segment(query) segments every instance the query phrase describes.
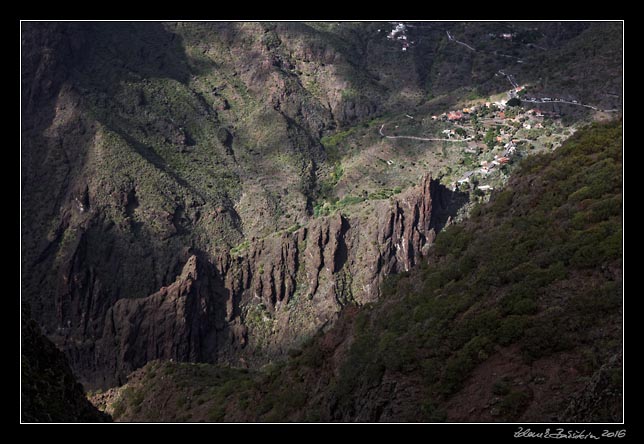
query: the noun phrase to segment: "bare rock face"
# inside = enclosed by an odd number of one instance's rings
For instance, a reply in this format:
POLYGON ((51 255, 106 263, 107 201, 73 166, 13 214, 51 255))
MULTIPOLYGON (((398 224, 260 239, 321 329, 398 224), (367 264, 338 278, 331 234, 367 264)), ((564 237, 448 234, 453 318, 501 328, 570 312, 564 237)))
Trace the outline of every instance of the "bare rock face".
POLYGON ((432 196, 433 190, 431 176, 424 176, 419 186, 411 188, 392 202, 384 201, 378 203, 375 217, 365 220, 337 214, 313 220, 305 227, 255 242, 249 248, 245 254, 235 258, 225 257, 217 261, 218 274, 225 277, 225 287, 228 294, 226 305, 226 321, 247 327, 248 334, 234 352, 218 349, 219 359, 238 364, 261 362, 282 354, 316 331, 334 321, 341 307, 349 303, 363 304, 379 298, 379 283, 389 274, 408 270, 418 262, 436 235, 432 226, 432 196))
MULTIPOLYGON (((120 59, 112 59, 110 76, 98 76, 92 56, 107 49, 95 44, 107 29, 93 24, 68 25, 53 23, 41 26, 26 24, 22 36, 23 57, 22 240, 23 293, 45 335, 64 351, 76 375, 87 388, 110 387, 153 358, 255 365, 279 356, 334 320, 342 305, 367 303, 379 297, 378 285, 388 273, 407 270, 416 263, 433 238, 430 178, 392 201, 372 202, 374 211, 369 219, 336 215, 310 220, 304 228, 250 240, 247 250, 232 256, 214 247, 225 235, 242 236, 256 206, 240 218, 226 200, 209 202, 157 154, 152 146, 157 142, 187 155, 199 147, 197 133, 182 120, 160 115, 128 128, 118 120, 144 116, 156 110, 145 80, 121 99, 111 99, 102 87, 122 93, 120 75, 143 68, 135 64, 164 47, 164 53, 151 72, 185 85, 188 74, 180 41, 166 26, 151 24, 133 34, 128 25, 115 25, 108 48, 117 45, 120 59), (144 134, 159 134, 159 140, 151 144, 144 134)), ((255 46, 266 66, 248 57, 235 33, 252 35, 257 31, 228 24, 214 24, 234 50, 232 64, 239 68, 239 76, 263 105, 261 113, 271 116, 288 137, 264 141, 266 146, 306 147, 311 160, 308 175, 315 178, 314 163, 324 157, 316 138, 321 131, 360 119, 378 110, 376 105, 362 96, 343 98, 342 92, 349 87, 337 70, 347 56, 331 45, 318 46, 308 33, 292 32, 279 52, 279 69, 270 63, 275 53, 255 46), (305 70, 323 83, 319 97, 306 93, 290 71, 305 70), (324 62, 306 65, 290 58, 290 52, 324 62)), ((221 142, 229 154, 243 137, 254 139, 253 128, 226 134, 221 142)), ((197 116, 208 112, 194 99, 197 116)), ((151 77, 147 67, 136 76, 151 77)), ((264 232, 261 226, 249 230, 255 234, 264 232)))
POLYGON ((393 207, 388 214, 381 214, 379 218, 380 224, 378 232, 378 243, 383 246, 385 251, 389 251, 389 260, 384 256, 387 271, 408 271, 410 267, 416 264, 421 255, 422 248, 427 244, 433 242, 435 234, 430 230, 432 211, 432 199, 431 180, 430 176, 425 176, 419 186, 408 191, 395 201, 393 207), (391 260, 391 253, 395 254, 391 260))
POLYGON ((386 275, 407 270, 418 262, 435 237, 432 225, 432 195, 435 183, 426 175, 417 187, 413 187, 394 200, 377 202, 375 217, 365 220, 338 214, 311 220, 308 225, 292 232, 286 232, 255 241, 240 255, 227 255, 209 260, 205 255, 192 254, 173 283, 144 298, 121 298, 107 309, 101 338, 92 348, 63 344, 91 385, 108 386, 124 382, 126 375, 154 359, 200 362, 224 362, 241 366, 256 366, 283 355, 320 329, 332 324, 343 305, 368 303, 379 298, 379 285, 386 275))
POLYGON ((221 335, 225 325, 223 306, 218 305, 221 293, 211 265, 192 255, 188 260, 174 283, 145 298, 133 299, 120 299, 107 312, 104 331, 97 355, 101 368, 112 368, 120 382, 124 382, 125 375, 154 359, 173 359, 179 361, 213 362, 218 341, 217 334, 221 335))

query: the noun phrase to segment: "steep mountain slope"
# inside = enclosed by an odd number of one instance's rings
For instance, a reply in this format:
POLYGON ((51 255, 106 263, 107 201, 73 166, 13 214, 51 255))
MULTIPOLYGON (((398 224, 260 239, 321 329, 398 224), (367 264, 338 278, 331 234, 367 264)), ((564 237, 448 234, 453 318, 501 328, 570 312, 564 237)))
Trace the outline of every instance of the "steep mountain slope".
POLYGON ((622 125, 616 121, 583 129, 553 153, 525 159, 505 190, 494 195, 489 203, 476 208, 471 219, 442 231, 421 265, 386 279, 381 300, 361 307, 347 306, 331 329, 289 353, 289 359, 255 371, 219 368, 206 365, 154 362, 131 375, 127 385, 94 398, 108 404, 118 420, 264 421, 597 422, 621 421, 622 409, 622 125))
POLYGON ((356 320, 356 333, 350 353, 337 381, 339 418, 360 420, 425 419, 460 421, 618 421, 621 417, 621 264, 622 252, 621 125, 617 122, 604 126, 596 126, 576 135, 554 153, 525 160, 515 178, 486 205, 473 211, 473 218, 440 234, 426 266, 392 279, 383 301, 356 320), (378 351, 373 354, 373 344, 378 344, 378 351))
MULTIPOLYGON (((478 48, 486 38, 487 24, 442 23, 409 25, 408 36, 415 44, 406 51, 387 36, 391 23, 242 23, 27 22, 22 24, 22 296, 46 335, 67 354, 75 373, 88 388, 107 387, 124 382, 126 374, 153 359, 193 360, 255 366, 279 356, 324 326, 330 326, 343 306, 352 300, 363 303, 378 299, 383 276, 415 265, 438 231, 467 197, 448 190, 435 180, 432 149, 409 150, 409 164, 378 175, 368 162, 387 163, 374 150, 404 152, 407 146, 388 144, 377 134, 379 120, 411 109, 425 115, 460 101, 464 95, 506 91, 508 85, 496 71, 524 65, 489 52, 469 50, 447 38, 447 30, 478 48), (349 145, 363 156, 349 157, 349 145), (358 191, 369 198, 356 199, 358 191)), ((599 24, 544 24, 535 44, 561 48, 560 60, 568 60, 584 47, 583 34, 595 27, 608 36, 621 30, 599 24)), ((600 78, 619 73, 621 54, 602 50, 597 53, 603 62, 579 98, 592 101, 600 78)), ((504 43, 530 66, 533 59, 543 63, 539 50, 515 40, 504 43)), ((547 71, 547 78, 557 78, 558 68, 547 71)), ((535 80, 526 68, 524 81, 535 80)), ((592 43, 609 46, 614 39, 592 43)))
POLYGON ((111 422, 111 417, 97 409, 87 400, 83 388, 76 380, 69 366, 68 361, 61 351, 57 349, 53 343, 43 336, 37 324, 26 313, 22 320, 21 369, 21 422, 111 422))

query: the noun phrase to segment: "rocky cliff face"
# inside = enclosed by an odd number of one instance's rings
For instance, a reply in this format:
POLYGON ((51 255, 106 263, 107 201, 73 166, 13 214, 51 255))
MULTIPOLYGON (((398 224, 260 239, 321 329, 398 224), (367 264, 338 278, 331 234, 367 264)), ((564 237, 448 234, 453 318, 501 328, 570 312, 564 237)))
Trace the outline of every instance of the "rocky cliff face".
MULTIPOLYGON (((386 112, 413 109, 431 94, 440 95, 488 78, 482 92, 502 88, 492 74, 504 66, 498 61, 463 65, 459 46, 448 43, 443 23, 415 29, 418 45, 414 51, 402 52, 389 41, 379 23, 156 23, 39 23, 22 24, 22 184, 22 296, 45 335, 65 351, 75 372, 88 387, 113 385, 127 373, 153 357, 255 365, 279 355, 334 319, 340 306, 377 300, 383 275, 410 269, 445 222, 447 213, 437 203, 447 199, 447 192, 428 178, 395 198, 366 201, 362 212, 313 219, 313 206, 345 152, 343 138, 360 126, 366 139, 353 173, 379 160, 374 149, 381 142, 373 118, 386 112), (462 78, 452 75, 454 66, 468 73, 462 78), (324 146, 322 134, 336 141, 324 146)), ((331 196, 340 199, 411 186, 428 164, 410 158, 407 167, 366 176, 364 188, 347 169, 341 192, 331 196)))
POLYGON ((193 255, 188 260, 174 283, 145 298, 129 299, 120 299, 107 311, 102 339, 98 343, 96 358, 97 364, 96 371, 101 372, 106 380, 111 381, 115 374, 121 384, 123 375, 143 365, 150 360, 157 358, 196 362, 203 361, 214 355, 217 347, 217 332, 224 328, 223 307, 218 306, 219 294, 210 265, 193 255))
POLYGON ((418 187, 413 187, 396 199, 379 202, 375 205, 373 218, 349 217, 339 214, 313 220, 306 226, 295 231, 254 243, 244 255, 220 261, 220 274, 227 276, 226 288, 230 289, 231 300, 228 305, 227 318, 232 321, 237 315, 248 330, 247 353, 242 353, 242 360, 265 358, 282 354, 327 323, 332 321, 341 307, 349 303, 364 304, 378 299, 380 281, 388 274, 407 270, 417 262, 425 249, 435 239, 432 225, 432 196, 440 193, 440 185, 426 175, 418 187))
POLYGON ((111 417, 97 410, 87 399, 82 385, 77 382, 65 356, 53 343, 43 336, 36 322, 29 318, 28 313, 23 313, 21 331, 21 421, 26 422, 111 422, 111 417))
POLYGON ((175 282, 145 298, 119 299, 106 313, 102 339, 91 349, 76 347, 74 341, 65 341, 62 345, 74 357, 77 370, 88 376, 89 383, 107 386, 124 382, 127 374, 154 359, 170 359, 195 362, 225 362, 240 366, 256 366, 283 355, 324 326, 332 324, 341 308, 350 303, 364 304, 379 299, 379 283, 388 274, 407 270, 417 263, 434 238, 432 211, 434 197, 446 190, 426 175, 419 184, 391 201, 378 202, 373 220, 346 217, 340 214, 317 219, 293 232, 287 232, 252 242, 245 251, 233 256, 229 254, 212 260, 202 254, 194 254, 187 261, 175 282))

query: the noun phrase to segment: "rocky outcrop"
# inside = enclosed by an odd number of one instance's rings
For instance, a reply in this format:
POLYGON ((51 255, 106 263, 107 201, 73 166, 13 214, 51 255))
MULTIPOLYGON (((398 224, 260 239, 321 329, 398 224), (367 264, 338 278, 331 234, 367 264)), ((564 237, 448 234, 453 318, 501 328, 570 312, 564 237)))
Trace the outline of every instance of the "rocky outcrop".
POLYGON ((393 201, 375 202, 375 216, 366 220, 360 217, 347 217, 339 213, 328 217, 312 220, 306 227, 253 243, 245 255, 220 264, 220 274, 227 276, 226 286, 231 294, 227 316, 229 321, 239 316, 240 322, 248 327, 248 346, 242 356, 247 361, 263 354, 256 349, 258 337, 269 336, 261 345, 266 357, 285 352, 304 337, 334 320, 340 308, 350 302, 361 304, 376 300, 379 296, 379 284, 387 274, 408 270, 416 264, 433 240, 435 235, 432 227, 432 195, 440 185, 426 175, 418 187, 413 187, 393 201), (268 321, 254 323, 253 314, 256 306, 262 306, 262 314, 268 321), (268 336, 260 331, 271 325, 268 336))
POLYGON ((571 422, 599 422, 609 420, 615 422, 622 421, 622 402, 623 396, 622 377, 623 355, 620 351, 614 355, 591 376, 583 388, 571 401, 563 414, 566 421, 571 422))
POLYGON ((180 24, 53 24, 26 24, 22 33, 22 73, 23 133, 22 156, 22 292, 43 332, 65 353, 78 377, 88 387, 114 385, 126 373, 152 358, 246 363, 269 360, 334 320, 340 306, 376 300, 382 276, 410 268, 433 237, 425 219, 430 217, 421 186, 393 201, 370 202, 374 212, 367 218, 334 216, 306 221, 308 197, 315 184, 316 168, 327 156, 318 140, 322 132, 381 110, 380 100, 366 90, 354 95, 342 70, 351 54, 336 43, 328 42, 307 26, 278 26, 288 37, 274 47, 257 25, 209 24, 203 30, 219 37, 200 49, 219 62, 217 85, 202 84, 197 61, 188 57, 184 47, 196 44, 180 24), (245 212, 233 212, 234 200, 266 191, 267 214, 259 218, 257 200, 250 199, 245 212), (247 125, 223 117, 248 105, 240 92, 258 102, 247 125), (261 239, 288 204, 279 226, 288 226, 294 219, 307 226, 261 239), (242 239, 242 232, 250 238, 249 248, 234 257, 221 252, 242 239), (194 253, 198 278, 187 278, 181 270, 194 253), (256 168, 273 172, 255 184, 256 168), (214 87, 221 96, 204 102, 214 87), (278 149, 283 152, 275 164, 271 152, 278 149), (230 127, 220 140, 215 130, 230 127), (300 181, 303 164, 307 179, 300 181), (259 57, 247 57, 251 48, 259 57))
POLYGON ((417 263, 433 240, 432 217, 432 199, 441 185, 425 176, 418 187, 413 187, 394 200, 375 202, 376 215, 368 220, 338 214, 312 220, 306 227, 253 241, 244 252, 215 259, 211 265, 205 257, 191 256, 174 283, 145 298, 118 300, 107 312, 103 336, 95 352, 96 368, 103 374, 99 382, 108 386, 114 374, 117 382, 124 382, 127 374, 154 359, 174 359, 178 361, 226 362, 236 365, 258 365, 283 354, 323 327, 333 322, 341 308, 348 303, 362 304, 379 298, 379 283, 388 274, 408 270, 417 263))
POLYGON ((131 299, 120 299, 107 312, 104 331, 97 350, 98 368, 115 375, 120 383, 124 382, 126 375, 153 359, 160 359, 197 362, 213 362, 219 339, 226 325, 224 306, 220 305, 222 293, 222 289, 210 264, 192 254, 174 283, 145 298, 131 299))

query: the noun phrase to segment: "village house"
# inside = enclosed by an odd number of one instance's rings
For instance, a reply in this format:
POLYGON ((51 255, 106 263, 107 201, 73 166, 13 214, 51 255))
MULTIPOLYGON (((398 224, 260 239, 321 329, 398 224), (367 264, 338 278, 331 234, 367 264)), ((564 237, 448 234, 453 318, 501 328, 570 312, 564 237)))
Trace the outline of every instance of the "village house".
POLYGON ((452 121, 457 120, 461 120, 464 116, 462 112, 460 111, 450 111, 447 116, 448 120, 452 121))
POLYGON ((492 162, 487 162, 481 166, 481 168, 477 171, 483 175, 487 175, 493 168, 499 164, 499 163, 495 161, 490 161, 492 162))
POLYGON ((489 185, 481 185, 476 188, 482 191, 487 191, 494 190, 492 189, 494 188, 489 185))
POLYGON ((509 142, 504 145, 505 151, 504 150, 503 156, 506 157, 512 154, 516 151, 516 146, 514 143, 510 142, 509 142))
POLYGON ((396 38, 398 35, 404 33, 406 29, 405 25, 401 23, 400 23, 396 25, 396 26, 387 36, 387 38, 392 39, 396 38))
POLYGON ((502 35, 501 33, 501 38, 505 39, 506 40, 512 39, 513 38, 513 34, 509 33, 503 33, 502 35))
POLYGON ((498 162, 502 164, 507 164, 510 160, 510 158, 506 157, 500 157, 499 159, 498 157, 498 162))

